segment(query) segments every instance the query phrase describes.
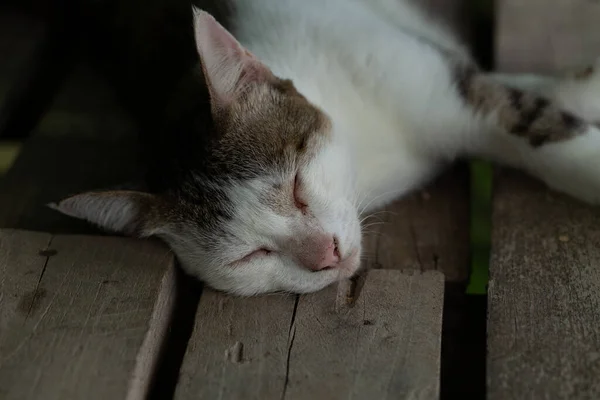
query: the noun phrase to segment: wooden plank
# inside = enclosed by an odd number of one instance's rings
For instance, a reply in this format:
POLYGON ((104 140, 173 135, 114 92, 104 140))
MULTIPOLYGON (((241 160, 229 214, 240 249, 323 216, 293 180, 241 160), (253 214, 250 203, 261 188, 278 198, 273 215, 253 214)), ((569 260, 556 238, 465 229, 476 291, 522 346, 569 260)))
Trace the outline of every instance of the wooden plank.
MULTIPOLYGON (((600 397, 600 355, 598 351, 600 339, 600 237, 598 230, 600 211, 549 190, 539 183, 514 171, 504 171, 496 178, 493 212, 492 254, 490 270, 488 337, 488 398, 492 400, 512 398, 551 399, 592 399, 600 397)), ((502 71, 553 72, 591 61, 597 55, 600 42, 600 3, 582 0, 527 1, 503 0, 499 5, 498 44, 498 62, 502 71), (531 15, 535 15, 535 24, 531 23, 531 15)))
POLYGON ((188 348, 175 398, 179 400, 224 398, 231 399, 299 399, 400 398, 433 399, 438 397, 439 381, 442 310, 444 277, 435 271, 425 273, 375 270, 369 272, 364 283, 351 303, 347 296, 349 288, 344 282, 337 288, 333 286, 317 293, 298 297, 278 295, 248 299, 228 297, 212 291, 203 294, 197 314, 195 331, 188 348))
POLYGON ((386 269, 410 269, 422 271, 436 270, 444 273, 449 282, 465 282, 468 278, 470 249, 469 244, 469 191, 467 169, 465 165, 460 165, 447 173, 423 190, 411 194, 379 211, 374 212, 365 223, 367 234, 364 241, 367 268, 386 269))
POLYGON ((296 296, 288 295, 277 295, 248 298, 233 297, 205 289, 199 304, 193 336, 189 343, 181 372, 175 399, 212 399, 216 398, 233 399, 280 399, 285 384, 286 360, 289 346, 288 339, 295 308, 296 296))
POLYGON ((152 373, 156 366, 161 338, 166 334, 168 317, 172 311, 173 301, 172 278, 161 279, 167 270, 172 271, 173 260, 166 247, 149 242, 118 238, 65 235, 65 236, 14 230, 0 230, 0 398, 7 400, 14 399, 145 399, 152 373))
POLYGON ((347 296, 348 290, 342 284, 339 291, 332 288, 300 300, 291 333, 293 342, 290 349, 288 382, 286 396, 291 399, 325 398, 330 399, 371 398, 400 398, 433 399, 438 397, 443 293, 443 274, 434 272, 418 273, 399 273, 395 271, 378 270, 369 272, 363 287, 354 303, 350 304, 347 296))
POLYGON ((530 0, 526 1, 514 0, 500 0, 497 7, 497 64, 504 72, 528 72, 553 73, 560 69, 579 67, 589 64, 597 56, 600 45, 600 30, 597 25, 600 20, 600 2, 587 0, 530 0), (531 22, 535 17, 535 23, 531 22))
POLYGON ((498 180, 495 190, 493 245, 489 291, 488 350, 488 399, 600 399, 600 267, 600 210, 575 204, 571 199, 548 192, 542 185, 518 174, 505 172, 498 180))

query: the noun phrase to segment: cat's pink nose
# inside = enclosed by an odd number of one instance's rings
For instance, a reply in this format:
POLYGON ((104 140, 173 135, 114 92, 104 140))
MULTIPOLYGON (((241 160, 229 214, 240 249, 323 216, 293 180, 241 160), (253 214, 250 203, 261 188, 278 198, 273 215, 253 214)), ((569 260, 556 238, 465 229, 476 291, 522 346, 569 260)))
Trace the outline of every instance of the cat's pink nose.
POLYGON ((337 244, 337 240, 333 236, 316 240, 307 248, 305 250, 300 258, 302 263, 309 269, 315 271, 319 271, 329 267, 336 267, 340 260, 340 255, 337 244))

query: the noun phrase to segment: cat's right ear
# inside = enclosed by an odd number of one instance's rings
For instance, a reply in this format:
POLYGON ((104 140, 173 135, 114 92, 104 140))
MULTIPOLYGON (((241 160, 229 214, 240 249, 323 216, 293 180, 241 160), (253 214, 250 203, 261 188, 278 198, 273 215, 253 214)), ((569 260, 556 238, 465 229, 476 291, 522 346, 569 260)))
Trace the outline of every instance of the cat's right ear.
POLYGON ((161 215, 161 202, 155 195, 147 193, 134 191, 117 190, 102 192, 87 192, 71 196, 56 203, 47 204, 48 207, 71 217, 85 220, 106 230, 139 237, 146 237, 162 233, 165 224, 161 215))
POLYGON ((192 7, 194 18, 194 32, 196 45, 203 71, 209 90, 213 107, 224 108, 242 94, 249 85, 268 81, 274 78, 271 71, 246 49, 221 25, 210 14, 195 7, 192 7))

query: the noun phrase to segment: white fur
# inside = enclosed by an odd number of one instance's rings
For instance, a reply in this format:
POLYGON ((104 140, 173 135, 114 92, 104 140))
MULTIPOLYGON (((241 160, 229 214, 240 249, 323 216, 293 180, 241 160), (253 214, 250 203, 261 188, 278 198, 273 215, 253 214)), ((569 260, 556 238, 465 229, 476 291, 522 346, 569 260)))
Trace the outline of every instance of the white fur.
MULTIPOLYGON (((396 0, 236 0, 237 17, 234 23, 234 36, 279 76, 292 79, 300 92, 332 117, 335 134, 343 136, 350 146, 357 177, 357 189, 363 202, 371 204, 365 211, 382 206, 426 181, 445 163, 465 154, 483 155, 505 163, 525 168, 555 187, 588 201, 598 202, 600 165, 592 159, 600 153, 600 136, 595 128, 587 136, 567 145, 555 144, 541 151, 492 128, 464 107, 454 88, 447 60, 444 56, 412 35, 424 37, 464 59, 469 58, 464 49, 450 34, 428 20, 408 2, 396 0), (566 180, 562 171, 568 171, 570 178, 566 180), (551 172, 547 168, 549 163, 555 165, 551 172)), ((600 78, 598 73, 587 82, 561 81, 547 89, 550 95, 584 117, 600 119, 600 78)))

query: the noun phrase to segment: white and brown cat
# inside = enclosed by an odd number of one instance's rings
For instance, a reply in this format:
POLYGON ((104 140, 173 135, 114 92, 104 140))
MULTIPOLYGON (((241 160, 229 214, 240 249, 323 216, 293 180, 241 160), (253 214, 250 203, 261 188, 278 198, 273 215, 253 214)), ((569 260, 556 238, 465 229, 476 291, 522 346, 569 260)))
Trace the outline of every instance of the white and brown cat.
POLYGON ((233 0, 228 31, 209 14, 196 8, 189 10, 201 69, 210 93, 211 128, 188 124, 192 135, 203 135, 202 129, 211 130, 211 139, 202 141, 202 162, 181 163, 169 189, 156 193, 125 191, 91 192, 72 196, 51 206, 63 213, 92 222, 108 230, 142 237, 159 236, 172 247, 186 271, 215 288, 244 296, 273 291, 312 292, 354 274, 361 264, 361 216, 420 186, 458 157, 471 156, 480 157, 523 169, 554 188, 588 202, 600 204, 600 129, 591 122, 600 120, 600 66, 583 77, 554 78, 487 74, 479 71, 463 45, 409 2, 397 0, 233 0))

